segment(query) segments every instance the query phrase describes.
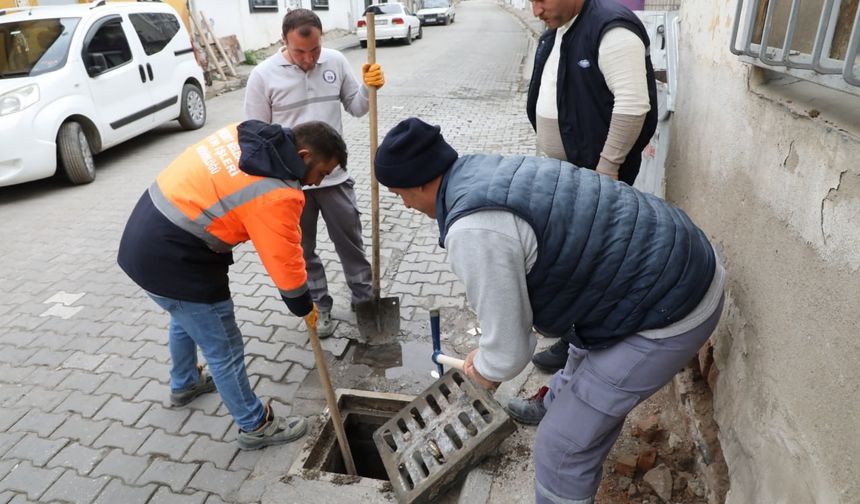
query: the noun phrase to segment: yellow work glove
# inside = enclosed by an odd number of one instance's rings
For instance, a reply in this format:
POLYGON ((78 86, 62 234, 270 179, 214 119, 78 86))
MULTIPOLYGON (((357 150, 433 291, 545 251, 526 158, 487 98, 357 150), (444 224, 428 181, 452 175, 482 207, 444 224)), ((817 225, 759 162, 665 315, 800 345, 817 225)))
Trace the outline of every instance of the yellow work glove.
POLYGON ((365 85, 372 87, 381 88, 385 82, 383 72, 380 65, 376 63, 372 64, 365 63, 362 68, 362 74, 365 85))
POLYGON ((308 328, 316 328, 317 324, 318 316, 318 309, 316 304, 314 302, 313 307, 311 312, 304 316, 304 320, 308 328))

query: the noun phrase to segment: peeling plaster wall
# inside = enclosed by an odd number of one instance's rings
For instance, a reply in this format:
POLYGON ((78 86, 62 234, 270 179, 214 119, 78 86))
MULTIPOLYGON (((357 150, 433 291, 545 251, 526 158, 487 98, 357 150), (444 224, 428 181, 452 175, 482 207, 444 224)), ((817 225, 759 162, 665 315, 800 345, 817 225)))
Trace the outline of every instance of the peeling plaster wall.
MULTIPOLYGON (((841 111, 815 108, 816 98, 785 100, 760 80, 761 71, 744 64, 728 51, 736 0, 685 0, 681 7, 681 44, 678 100, 671 133, 673 140, 667 164, 667 198, 687 211, 713 239, 726 258, 730 278, 724 319, 713 338, 719 375, 715 397, 716 416, 732 483, 727 503, 859 503, 860 497, 860 323, 860 139, 850 125, 842 128, 833 120, 841 111)), ((860 100, 847 94, 841 100, 860 100)))

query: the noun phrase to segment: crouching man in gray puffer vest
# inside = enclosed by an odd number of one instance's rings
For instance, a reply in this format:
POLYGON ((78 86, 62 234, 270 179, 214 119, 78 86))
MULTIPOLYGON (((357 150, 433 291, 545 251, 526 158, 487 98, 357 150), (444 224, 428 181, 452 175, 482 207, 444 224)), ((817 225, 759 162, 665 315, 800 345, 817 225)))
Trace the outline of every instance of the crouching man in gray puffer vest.
POLYGON ((465 375, 489 389, 523 371, 537 344, 531 328, 571 343, 567 367, 553 376, 543 402, 547 411, 539 426, 534 448, 536 499, 539 503, 592 504, 600 481, 603 462, 632 409, 667 383, 696 353, 716 327, 723 307, 725 271, 705 235, 684 212, 655 197, 591 171, 554 159, 515 156, 471 155, 460 157, 443 139, 439 129, 412 117, 392 128, 380 146, 374 163, 378 181, 402 198, 404 204, 438 220, 441 246, 446 247, 452 269, 463 282, 482 329, 479 346, 465 358, 465 375))

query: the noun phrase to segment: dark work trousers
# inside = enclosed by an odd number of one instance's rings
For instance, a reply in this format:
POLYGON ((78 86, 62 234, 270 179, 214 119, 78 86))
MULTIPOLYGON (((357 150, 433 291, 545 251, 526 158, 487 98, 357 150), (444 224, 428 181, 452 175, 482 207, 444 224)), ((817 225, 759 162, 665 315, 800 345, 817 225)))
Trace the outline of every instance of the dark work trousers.
POLYGON ((544 401, 547 411, 538 428, 534 449, 536 502, 540 504, 592 504, 601 479, 603 462, 620 433, 626 416, 632 409, 668 383, 676 373, 692 359, 717 326, 724 302, 724 296, 715 311, 699 325, 682 334, 664 339, 650 339, 634 334, 607 349, 587 351, 571 345, 566 366, 552 377, 544 401))
POLYGON ((338 185, 303 191, 306 199, 300 222, 302 233, 302 245, 308 276, 308 283, 312 297, 320 311, 331 311, 334 302, 329 294, 324 264, 316 251, 317 228, 318 218, 321 213, 326 224, 329 236, 340 259, 347 284, 351 291, 351 302, 356 303, 370 300, 372 296, 371 275, 371 267, 365 255, 361 227, 360 216, 353 187, 355 181, 351 178, 338 185))

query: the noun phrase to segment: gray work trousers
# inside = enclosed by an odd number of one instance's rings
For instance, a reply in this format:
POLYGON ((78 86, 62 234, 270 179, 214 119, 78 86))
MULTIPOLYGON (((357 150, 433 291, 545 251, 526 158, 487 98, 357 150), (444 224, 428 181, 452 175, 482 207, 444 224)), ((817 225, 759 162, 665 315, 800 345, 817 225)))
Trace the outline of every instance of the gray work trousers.
POLYGON ((635 334, 606 349, 590 351, 571 346, 565 368, 552 376, 544 402, 548 410, 538 428, 534 449, 536 502, 540 504, 592 504, 601 479, 603 462, 622 429, 626 415, 636 406, 669 382, 675 374, 693 358, 717 326, 724 302, 723 297, 714 313, 698 326, 680 335, 663 339, 648 339, 635 334))
POLYGON ((313 299, 320 311, 331 311, 334 302, 329 294, 324 265, 316 250, 318 217, 321 213, 326 224, 329 236, 340 259, 347 285, 351 291, 351 302, 356 303, 370 300, 372 296, 371 275, 371 266, 365 255, 361 227, 360 216, 353 187, 355 181, 351 178, 337 185, 304 191, 305 204, 300 221, 302 232, 302 245, 308 276, 308 285, 313 299))

